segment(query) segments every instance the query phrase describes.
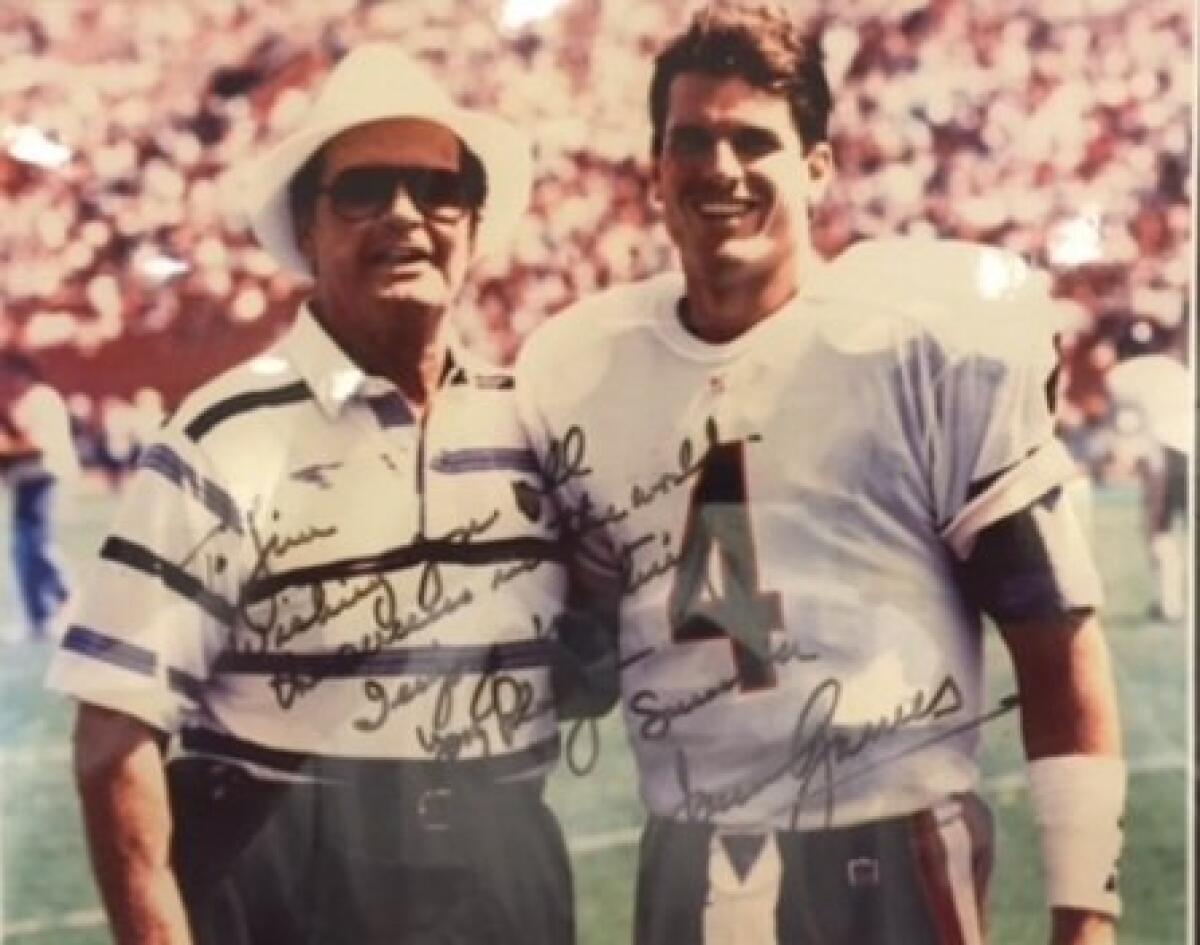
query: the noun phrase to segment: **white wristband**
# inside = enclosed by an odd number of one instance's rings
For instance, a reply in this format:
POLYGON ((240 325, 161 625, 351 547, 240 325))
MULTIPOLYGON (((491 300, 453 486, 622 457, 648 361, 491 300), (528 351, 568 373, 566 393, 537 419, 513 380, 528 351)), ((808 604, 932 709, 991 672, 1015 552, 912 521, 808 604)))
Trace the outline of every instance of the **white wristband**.
POLYGON ((1122 819, 1126 792, 1126 766, 1121 758, 1092 755, 1042 757, 1028 765, 1032 807, 1039 830, 1046 875, 1047 900, 1050 906, 1082 909, 1117 917, 1122 909, 1117 886, 1117 865, 1123 841, 1122 819))

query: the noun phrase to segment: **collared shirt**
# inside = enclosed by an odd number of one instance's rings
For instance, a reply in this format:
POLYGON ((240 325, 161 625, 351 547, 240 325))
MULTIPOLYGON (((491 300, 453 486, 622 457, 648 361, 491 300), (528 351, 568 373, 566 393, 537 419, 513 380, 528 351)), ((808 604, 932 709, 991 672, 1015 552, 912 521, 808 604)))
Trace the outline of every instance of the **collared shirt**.
POLYGON ((449 364, 442 383, 419 421, 391 382, 363 374, 306 309, 290 331, 277 345, 201 388, 186 401, 145 454, 112 534, 105 541, 86 593, 51 667, 49 686, 180 734, 183 750, 232 758, 271 772, 288 770, 294 753, 364 758, 495 762, 498 777, 541 769, 557 750, 555 719, 550 705, 548 633, 561 600, 562 576, 552 536, 529 502, 538 493, 534 464, 516 419, 509 376, 471 369, 460 355, 449 364))

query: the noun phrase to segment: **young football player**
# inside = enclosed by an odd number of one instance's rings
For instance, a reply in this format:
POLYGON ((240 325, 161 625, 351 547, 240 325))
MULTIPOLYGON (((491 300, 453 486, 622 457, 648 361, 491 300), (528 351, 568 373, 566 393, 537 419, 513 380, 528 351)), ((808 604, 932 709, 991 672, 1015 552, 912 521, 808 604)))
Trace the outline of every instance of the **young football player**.
POLYGON ((599 294, 547 325, 528 345, 518 366, 518 401, 539 450, 556 521, 575 532, 574 578, 591 596, 619 601, 623 711, 649 816, 641 842, 635 941, 641 945, 943 945, 984 941, 986 888, 992 860, 990 817, 978 795, 978 746, 986 723, 1014 706, 986 704, 982 665, 986 614, 996 622, 1014 663, 1033 805, 1044 851, 1053 943, 1112 942, 1125 777, 1108 652, 1096 617, 1101 588, 1063 489, 1075 468, 1054 436, 1048 383, 1054 364, 1043 285, 1013 257, 967 244, 891 241, 863 244, 823 270, 810 243, 809 210, 834 176, 826 128, 832 101, 817 48, 782 8, 738 0, 710 4, 657 57, 650 91, 655 185, 683 271, 599 294))

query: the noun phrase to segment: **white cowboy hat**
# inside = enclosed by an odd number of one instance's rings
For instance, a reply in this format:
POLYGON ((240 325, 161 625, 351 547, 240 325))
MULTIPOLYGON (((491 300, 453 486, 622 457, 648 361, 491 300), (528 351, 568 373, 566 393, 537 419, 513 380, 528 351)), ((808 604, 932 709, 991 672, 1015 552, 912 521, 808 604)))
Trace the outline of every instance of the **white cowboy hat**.
POLYGON ((260 244, 283 266, 311 279, 311 267, 297 246, 288 199, 288 185, 307 160, 328 141, 349 128, 381 120, 405 117, 429 120, 451 130, 480 161, 486 174, 487 194, 480 216, 475 249, 476 256, 496 251, 507 242, 528 203, 532 179, 532 161, 528 139, 511 124, 482 112, 461 108, 419 63, 397 46, 371 42, 354 49, 335 66, 298 127, 276 145, 234 172, 235 200, 241 205, 260 244))

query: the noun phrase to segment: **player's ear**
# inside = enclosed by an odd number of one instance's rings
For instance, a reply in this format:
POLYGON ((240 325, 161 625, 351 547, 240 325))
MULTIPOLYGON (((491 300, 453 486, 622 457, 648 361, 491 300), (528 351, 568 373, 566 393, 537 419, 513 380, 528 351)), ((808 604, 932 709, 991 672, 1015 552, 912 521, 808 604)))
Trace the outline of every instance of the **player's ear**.
POLYGON ((812 146, 805 155, 804 161, 809 179, 809 205, 815 205, 823 199, 835 175, 836 170, 832 148, 828 142, 822 141, 812 146))

